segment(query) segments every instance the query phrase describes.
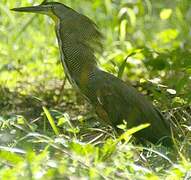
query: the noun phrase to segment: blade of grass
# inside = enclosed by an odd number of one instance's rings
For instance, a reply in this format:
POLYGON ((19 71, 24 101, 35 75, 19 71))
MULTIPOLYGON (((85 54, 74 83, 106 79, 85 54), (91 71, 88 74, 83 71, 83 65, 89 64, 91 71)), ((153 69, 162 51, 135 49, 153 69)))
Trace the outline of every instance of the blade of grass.
POLYGON ((58 128, 57 128, 53 118, 50 113, 46 107, 43 107, 43 110, 51 126, 53 130, 56 135, 59 135, 59 131, 58 128))
POLYGON ((119 68, 118 75, 117 77, 120 78, 122 78, 125 68, 126 67, 128 58, 136 54, 136 52, 133 52, 128 55, 127 56, 123 62, 120 66, 119 68))
POLYGON ((120 141, 124 139, 125 140, 129 139, 130 136, 135 133, 141 130, 150 126, 150 124, 146 123, 147 124, 142 124, 136 127, 134 127, 130 129, 129 129, 120 136, 117 141, 119 142, 120 141))

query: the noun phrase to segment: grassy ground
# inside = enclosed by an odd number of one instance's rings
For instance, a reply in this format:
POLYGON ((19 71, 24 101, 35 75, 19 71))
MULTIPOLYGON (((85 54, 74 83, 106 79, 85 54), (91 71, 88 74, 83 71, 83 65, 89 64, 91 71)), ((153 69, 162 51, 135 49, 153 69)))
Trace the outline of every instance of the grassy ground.
POLYGON ((59 60, 59 53, 54 32, 53 22, 48 17, 25 14, 19 14, 9 11, 10 8, 22 6, 32 5, 28 2, 13 0, 1 0, 0 5, 0 179, 6 180, 23 179, 133 179, 159 179, 176 180, 183 179, 187 180, 191 179, 191 110, 190 106, 191 98, 191 57, 190 16, 191 8, 189 0, 176 0, 172 2, 157 1, 122 1, 98 0, 94 1, 76 0, 72 1, 68 0, 60 1, 87 15, 97 23, 105 37, 103 41, 104 51, 98 55, 99 65, 105 70, 121 77, 125 82, 128 78, 135 87, 143 93, 148 95, 155 105, 159 107, 176 128, 182 140, 175 140, 173 149, 148 143, 140 144, 130 135, 141 127, 126 131, 122 136, 117 137, 112 129, 99 123, 91 107, 80 95, 75 93, 67 81, 59 60), (134 53, 127 61, 123 70, 125 56, 134 53))

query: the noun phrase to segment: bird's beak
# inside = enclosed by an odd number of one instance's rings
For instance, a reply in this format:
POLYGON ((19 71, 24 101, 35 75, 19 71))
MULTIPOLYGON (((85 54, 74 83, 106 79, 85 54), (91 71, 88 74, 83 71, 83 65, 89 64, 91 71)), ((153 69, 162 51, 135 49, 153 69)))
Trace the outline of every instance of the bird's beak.
POLYGON ((48 7, 44 5, 39 5, 37 6, 22 7, 10 9, 13 11, 22 12, 29 12, 34 13, 47 14, 49 10, 49 7, 48 7))

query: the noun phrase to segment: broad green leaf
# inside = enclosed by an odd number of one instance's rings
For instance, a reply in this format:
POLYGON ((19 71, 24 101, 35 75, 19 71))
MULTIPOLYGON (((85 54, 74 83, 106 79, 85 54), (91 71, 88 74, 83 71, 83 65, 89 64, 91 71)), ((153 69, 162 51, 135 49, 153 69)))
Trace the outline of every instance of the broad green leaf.
POLYGON ((120 39, 121 41, 125 41, 126 37, 127 21, 126 19, 125 19, 121 21, 120 26, 120 39))
POLYGON ((167 29, 161 32, 157 35, 159 39, 163 41, 163 43, 167 43, 171 42, 171 41, 176 39, 179 34, 179 31, 176 29, 167 29))
POLYGON ((143 124, 136 127, 134 127, 130 129, 129 129, 121 135, 118 139, 118 141, 120 141, 124 139, 125 140, 129 140, 129 137, 135 133, 150 126, 150 124, 146 123, 148 124, 143 124))
POLYGON ((172 13, 172 9, 163 9, 160 13, 160 17, 162 20, 166 20, 166 19, 170 18, 170 17, 172 13))

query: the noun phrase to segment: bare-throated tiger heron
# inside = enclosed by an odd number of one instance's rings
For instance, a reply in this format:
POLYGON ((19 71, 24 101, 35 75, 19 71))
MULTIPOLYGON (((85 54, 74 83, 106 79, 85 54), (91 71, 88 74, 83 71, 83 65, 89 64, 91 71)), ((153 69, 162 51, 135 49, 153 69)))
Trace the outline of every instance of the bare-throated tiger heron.
POLYGON ((150 126, 136 133, 135 136, 139 139, 145 139, 151 142, 155 143, 162 139, 170 139, 171 133, 169 124, 158 110, 141 94, 133 87, 113 75, 103 71, 97 66, 95 54, 96 51, 101 44, 101 40, 102 36, 94 22, 87 17, 79 13, 63 4, 56 2, 48 2, 44 1, 43 3, 37 6, 15 8, 11 10, 22 12, 29 12, 49 15, 55 21, 55 29, 58 41, 61 56, 61 60, 64 68, 65 73, 73 87, 80 91, 93 106, 98 116, 107 123, 108 123, 115 128, 118 124, 122 124, 124 119, 127 123, 127 127, 129 128, 140 125, 149 122, 150 126))

